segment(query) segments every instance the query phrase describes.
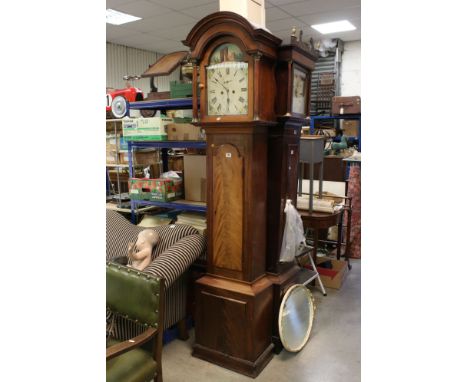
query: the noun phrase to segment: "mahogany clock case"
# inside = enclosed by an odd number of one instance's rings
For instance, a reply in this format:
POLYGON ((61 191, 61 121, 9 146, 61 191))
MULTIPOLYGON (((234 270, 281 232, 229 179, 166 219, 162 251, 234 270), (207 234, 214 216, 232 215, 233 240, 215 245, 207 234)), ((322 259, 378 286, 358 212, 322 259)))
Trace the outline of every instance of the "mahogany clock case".
POLYGON ((269 129, 268 156, 268 228, 267 241, 268 245, 267 260, 267 272, 278 274, 291 268, 291 264, 280 264, 279 259, 284 227, 284 209, 286 199, 291 199, 296 206, 297 194, 300 137, 302 126, 309 124, 310 85, 311 71, 315 68, 315 63, 318 58, 315 54, 303 48, 302 43, 293 38, 290 44, 279 47, 276 74, 277 91, 276 98, 276 109, 278 126, 269 129), (293 95, 294 73, 296 69, 305 74, 305 98, 306 106, 303 113, 293 113, 293 95))
POLYGON ((267 192, 268 140, 268 131, 276 125, 275 98, 276 92, 275 69, 278 47, 282 41, 263 29, 256 29, 243 17, 231 12, 217 12, 206 17, 196 24, 184 42, 191 49, 191 59, 194 66, 194 83, 200 75, 200 112, 197 116, 198 99, 194 91, 193 111, 207 135, 207 189, 208 251, 207 274, 196 282, 196 310, 194 356, 253 377, 259 373, 272 357, 273 286, 266 274, 267 204, 265 196, 267 192), (248 113, 239 115, 210 115, 207 104, 206 69, 212 53, 223 44, 235 44, 244 55, 243 61, 248 63, 248 113))
MULTIPOLYGON (((194 66, 193 81, 194 88, 200 87, 200 98, 193 96, 193 110, 195 118, 200 122, 212 123, 227 122, 266 121, 275 122, 276 115, 275 106, 276 83, 274 70, 277 56, 277 49, 281 43, 280 39, 263 29, 256 29, 244 18, 233 12, 216 12, 200 20, 193 28, 183 43, 190 47, 190 60, 194 66), (249 63, 248 85, 249 93, 249 110, 248 115, 210 116, 207 109, 206 84, 206 67, 209 62, 210 54, 224 43, 231 43, 237 45, 244 54, 244 61, 249 63), (198 113, 198 103, 201 107, 198 113)), ((194 95, 198 92, 194 91, 194 95)))
MULTIPOLYGON (((278 263, 284 222, 283 211, 285 198, 295 199, 296 192, 300 129, 305 123, 305 114, 292 113, 293 70, 301 70, 305 75, 306 89, 310 89, 310 72, 313 68, 315 57, 294 44, 280 47, 281 40, 263 29, 255 29, 246 19, 232 12, 217 12, 202 19, 192 29, 184 42, 190 49, 190 59, 193 65, 193 114, 198 124, 205 129, 207 136, 207 204, 208 248, 207 274, 196 282, 196 308, 194 356, 253 377, 259 374, 272 357, 273 348, 272 339, 278 336, 277 319, 279 306, 285 289, 295 280, 298 269, 291 264, 283 265, 278 263), (207 71, 213 52, 219 53, 223 44, 235 44, 236 60, 248 64, 248 99, 247 112, 236 115, 221 112, 213 115, 213 107, 209 111, 207 91, 207 71), (198 99, 197 86, 201 89, 198 99)), ((216 82, 226 85, 228 80, 221 71, 216 82)), ((308 105, 309 98, 307 90, 304 94, 308 105)), ((230 56, 223 53, 221 61, 230 56)))
POLYGON ((278 61, 276 73, 277 78, 278 90, 276 100, 276 111, 279 116, 291 116, 300 118, 304 118, 310 116, 310 93, 311 71, 314 69, 318 56, 314 53, 291 41, 291 44, 281 46, 278 50, 278 61), (298 113, 293 111, 293 96, 294 72, 297 70, 305 74, 305 106, 304 113, 298 113))
POLYGON ((285 292, 290 285, 297 283, 300 268, 294 262, 284 263, 279 262, 283 236, 285 220, 284 207, 287 199, 291 199, 293 204, 296 205, 297 199, 297 191, 300 139, 302 126, 310 124, 308 118, 310 106, 310 86, 311 72, 314 68, 318 56, 298 45, 295 38, 291 38, 291 44, 282 46, 278 49, 278 62, 276 71, 277 87, 276 109, 278 116, 278 125, 269 130, 268 153, 268 192, 267 259, 267 268, 268 276, 273 285, 273 307, 272 338, 275 353, 279 353, 283 348, 279 334, 278 317, 281 302, 285 292), (293 113, 293 91, 295 70, 299 70, 305 74, 305 104, 304 113, 293 113))

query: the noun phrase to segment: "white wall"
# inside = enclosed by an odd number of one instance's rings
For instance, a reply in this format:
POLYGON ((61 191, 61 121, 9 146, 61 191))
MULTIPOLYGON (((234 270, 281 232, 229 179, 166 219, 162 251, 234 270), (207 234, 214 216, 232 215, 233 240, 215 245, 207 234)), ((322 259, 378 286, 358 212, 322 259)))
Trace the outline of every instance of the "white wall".
POLYGON ((344 51, 342 57, 341 92, 341 96, 352 96, 361 95, 361 41, 344 42, 344 51))
MULTIPOLYGON (((106 87, 121 88, 125 87, 125 81, 122 79, 124 75, 140 75, 152 64, 164 54, 119 45, 107 42, 106 45, 106 87)), ((170 76, 156 78, 155 83, 159 91, 169 91, 169 81, 175 80, 179 80, 179 71, 175 70, 170 76)), ((150 90, 150 78, 143 78, 134 82, 134 86, 139 87, 146 95, 150 90)))

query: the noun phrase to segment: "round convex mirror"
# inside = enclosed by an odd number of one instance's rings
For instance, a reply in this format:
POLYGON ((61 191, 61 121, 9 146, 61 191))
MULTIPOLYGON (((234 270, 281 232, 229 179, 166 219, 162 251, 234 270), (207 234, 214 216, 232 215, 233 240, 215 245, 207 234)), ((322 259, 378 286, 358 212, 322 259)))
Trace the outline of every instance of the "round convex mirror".
POLYGON ((311 333, 314 317, 314 301, 311 293, 304 285, 298 284, 290 287, 287 291, 282 301, 279 312, 278 323, 280 338, 285 349, 291 352, 298 352, 305 346, 311 333))

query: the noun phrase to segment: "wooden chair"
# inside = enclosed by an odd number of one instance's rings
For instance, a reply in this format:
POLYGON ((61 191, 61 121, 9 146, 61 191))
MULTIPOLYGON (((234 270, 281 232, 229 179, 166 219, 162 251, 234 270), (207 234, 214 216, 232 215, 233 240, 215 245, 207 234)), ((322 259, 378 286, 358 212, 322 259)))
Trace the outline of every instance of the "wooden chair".
POLYGON ((112 323, 110 323, 109 334, 107 338, 106 361, 106 382, 147 382, 151 381, 158 382, 163 382, 161 361, 164 313, 164 279, 143 273, 137 270, 115 263, 107 262, 106 269, 106 306, 110 317, 114 318, 120 316, 146 329, 140 334, 126 341, 121 341, 112 335, 112 323), (150 352, 146 348, 144 344, 150 345, 150 352))

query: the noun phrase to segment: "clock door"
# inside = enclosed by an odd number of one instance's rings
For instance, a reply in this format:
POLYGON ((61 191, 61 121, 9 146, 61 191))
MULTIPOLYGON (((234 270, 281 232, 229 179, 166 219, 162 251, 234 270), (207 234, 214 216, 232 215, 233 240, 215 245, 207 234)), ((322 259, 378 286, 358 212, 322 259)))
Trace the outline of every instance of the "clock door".
POLYGON ((286 196, 288 199, 292 199, 295 205, 297 198, 297 173, 299 161, 299 144, 288 144, 287 149, 287 161, 286 176, 284 180, 286 183, 286 196))
POLYGON ((225 38, 218 39, 208 50, 205 59, 201 62, 200 69, 200 85, 202 90, 200 96, 200 112, 202 121, 208 122, 211 121, 218 122, 243 121, 251 119, 253 114, 253 61, 251 56, 244 51, 241 42, 234 38, 225 38))
POLYGON ((242 272, 243 238, 243 217, 244 173, 244 159, 240 154, 236 146, 229 144, 224 144, 213 148, 212 155, 213 180, 212 185, 213 221, 213 263, 214 267, 233 275, 242 272))
POLYGON ((217 47, 211 56, 209 64, 206 68, 207 83, 206 83, 208 115, 213 116, 238 115, 247 115, 249 98, 248 89, 248 63, 244 61, 244 54, 237 45, 230 43, 224 43, 217 47))

